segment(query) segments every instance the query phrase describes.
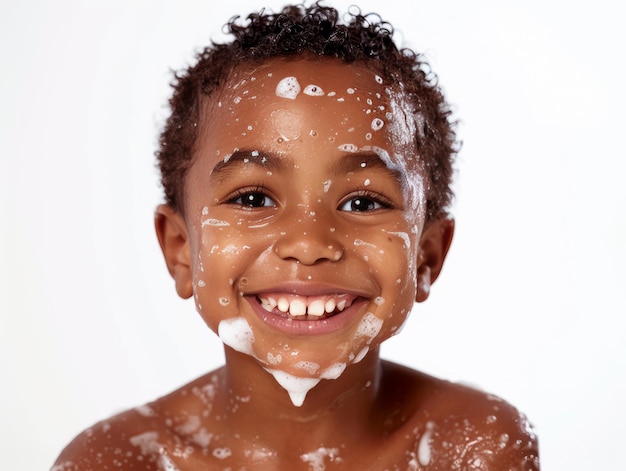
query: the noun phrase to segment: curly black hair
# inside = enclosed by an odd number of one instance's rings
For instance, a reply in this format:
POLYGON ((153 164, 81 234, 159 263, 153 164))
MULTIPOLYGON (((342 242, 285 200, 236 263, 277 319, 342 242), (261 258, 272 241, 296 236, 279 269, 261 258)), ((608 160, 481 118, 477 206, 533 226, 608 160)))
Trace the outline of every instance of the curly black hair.
POLYGON ((169 102, 171 113, 160 136, 157 156, 166 203, 177 210, 184 211, 183 193, 186 173, 191 163, 198 132, 198 123, 202 99, 215 93, 234 69, 244 63, 261 62, 270 58, 303 55, 323 56, 337 58, 347 63, 363 63, 374 68, 393 83, 401 83, 416 116, 420 114, 420 129, 415 138, 426 173, 427 220, 446 217, 453 194, 451 187, 457 142, 450 109, 429 66, 422 56, 407 48, 399 49, 393 41, 393 27, 375 14, 362 15, 358 10, 349 13, 343 22, 337 10, 317 2, 309 6, 302 4, 286 6, 279 14, 263 11, 250 14, 243 23, 240 17, 234 17, 226 24, 227 32, 234 38, 228 43, 212 43, 197 54, 194 65, 175 74, 172 84, 174 91, 169 102))

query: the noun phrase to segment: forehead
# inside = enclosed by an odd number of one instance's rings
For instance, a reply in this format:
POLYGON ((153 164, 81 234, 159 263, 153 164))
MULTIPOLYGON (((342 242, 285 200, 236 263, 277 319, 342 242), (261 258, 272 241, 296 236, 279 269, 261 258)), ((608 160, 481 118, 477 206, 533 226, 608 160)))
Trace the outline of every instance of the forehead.
POLYGON ((269 60, 258 66, 244 65, 233 72, 222 89, 222 97, 244 100, 278 101, 288 100, 313 103, 318 105, 322 102, 354 104, 369 99, 373 102, 384 98, 389 84, 385 84, 383 77, 364 64, 349 64, 330 58, 302 59, 276 58, 269 60))
POLYGON ((293 168, 311 175, 316 174, 316 168, 342 168, 334 164, 350 154, 375 154, 386 167, 401 178, 410 206, 417 208, 423 198, 422 175, 424 170, 416 148, 415 119, 410 102, 399 84, 388 83, 376 70, 363 64, 347 64, 334 59, 311 59, 273 59, 256 66, 245 64, 235 69, 218 92, 208 98, 203 104, 193 166, 196 174, 211 173, 216 166, 229 162, 232 156, 243 151, 256 155, 274 155, 294 163, 293 168))
POLYGON ((226 146, 234 140, 241 142, 248 141, 272 140, 273 144, 286 144, 307 138, 317 138, 317 144, 328 143, 363 145, 388 147, 389 142, 411 144, 410 123, 407 123, 403 96, 375 70, 363 64, 347 64, 330 58, 302 59, 285 59, 280 58, 267 61, 260 65, 244 65, 236 69, 216 94, 207 100, 202 121, 202 134, 208 134, 213 145, 226 146))

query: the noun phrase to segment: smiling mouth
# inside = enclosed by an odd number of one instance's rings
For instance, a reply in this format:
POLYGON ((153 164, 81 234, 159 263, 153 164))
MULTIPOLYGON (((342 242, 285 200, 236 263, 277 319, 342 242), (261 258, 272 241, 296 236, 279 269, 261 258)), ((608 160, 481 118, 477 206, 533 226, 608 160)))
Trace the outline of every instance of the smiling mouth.
POLYGON ((257 300, 263 309, 274 314, 287 318, 299 320, 317 320, 326 319, 340 313, 354 302, 357 296, 348 294, 327 295, 319 296, 303 296, 283 293, 271 294, 265 293, 256 296, 257 300))

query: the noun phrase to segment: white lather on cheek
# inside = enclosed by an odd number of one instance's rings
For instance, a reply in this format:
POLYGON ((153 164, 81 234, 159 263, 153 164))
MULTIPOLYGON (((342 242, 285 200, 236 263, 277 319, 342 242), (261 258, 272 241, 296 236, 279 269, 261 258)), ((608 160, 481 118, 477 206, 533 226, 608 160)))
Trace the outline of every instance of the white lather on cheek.
POLYGON ((239 352, 253 356, 254 354, 252 346, 254 342, 254 334, 249 324, 245 318, 241 317, 234 317, 220 321, 218 328, 218 335, 224 344, 239 352))
MULTIPOLYGON (((410 235, 406 232, 400 232, 388 231, 387 233, 394 236, 399 237, 403 242, 405 248, 406 254, 406 258, 408 265, 409 273, 411 273, 413 278, 412 282, 415 285, 417 281, 416 262, 416 254, 413 253, 417 247, 414 248, 411 243, 410 235)), ((418 230, 416 226, 413 226, 412 231, 414 234, 418 230)))
POLYGON ((219 227, 223 227, 230 226, 228 222, 220 220, 213 218, 208 218, 204 220, 203 220, 201 224, 202 227, 209 226, 219 227))
POLYGON ((368 346, 379 333, 382 328, 383 320, 377 317, 372 313, 368 312, 361 321, 359 325, 355 334, 355 338, 366 337, 367 339, 368 346))

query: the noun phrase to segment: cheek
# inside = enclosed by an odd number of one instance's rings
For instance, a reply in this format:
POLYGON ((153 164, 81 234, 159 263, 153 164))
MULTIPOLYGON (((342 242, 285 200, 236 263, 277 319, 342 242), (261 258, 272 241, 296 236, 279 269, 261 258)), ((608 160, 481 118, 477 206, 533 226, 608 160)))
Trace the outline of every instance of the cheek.
POLYGON ((235 294, 233 288, 239 272, 238 266, 245 257, 248 248, 231 226, 223 221, 204 217, 202 221, 202 227, 197 238, 193 243, 193 253, 198 254, 193 264, 193 284, 194 298, 197 310, 214 331, 217 327, 217 317, 229 315, 225 308, 236 305, 235 294))
POLYGON ((366 240, 354 239, 354 251, 355 255, 366 261, 368 269, 377 280, 381 287, 381 296, 375 300, 376 308, 373 313, 380 319, 384 321, 384 325, 380 331, 379 337, 383 340, 399 329, 412 308, 414 303, 416 292, 416 278, 417 236, 411 228, 403 227, 402 229, 381 231, 379 238, 366 240))

